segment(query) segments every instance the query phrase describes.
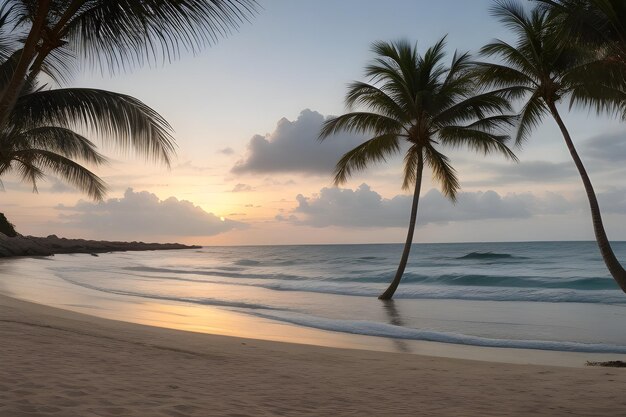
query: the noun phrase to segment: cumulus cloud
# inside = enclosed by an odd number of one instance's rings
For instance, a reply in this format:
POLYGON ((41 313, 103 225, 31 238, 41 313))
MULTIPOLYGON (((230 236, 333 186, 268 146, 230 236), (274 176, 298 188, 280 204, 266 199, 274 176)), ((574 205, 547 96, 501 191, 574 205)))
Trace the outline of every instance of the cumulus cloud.
POLYGON ((220 149, 216 152, 218 153, 226 155, 232 155, 235 153, 234 149, 230 147, 227 147, 225 148, 220 149))
MULTIPOLYGON (((307 198, 301 194, 296 197, 298 205, 290 216, 279 214, 275 219, 319 227, 335 226, 350 227, 407 227, 412 197, 408 195, 398 195, 390 199, 386 199, 363 183, 357 190, 334 188, 324 188, 316 195, 307 198)), ((554 194, 538 197, 530 193, 500 195, 494 191, 478 192, 460 192, 455 206, 436 189, 432 189, 421 197, 417 224, 440 223, 456 221, 491 219, 528 218, 536 214, 556 214, 570 211, 571 204, 562 196, 554 194)))
POLYGON ((584 156, 605 162, 626 162, 626 133, 622 132, 608 133, 594 137, 588 140, 582 145, 582 149, 584 156))
POLYGON ((254 191, 254 188, 249 185, 241 183, 237 183, 231 191, 232 192, 237 192, 254 191))
POLYGON ((63 220, 63 225, 82 228, 98 232, 108 236, 116 235, 136 237, 143 236, 207 236, 214 235, 245 226, 243 223, 221 218, 205 211, 191 202, 171 197, 161 201, 156 195, 145 191, 135 192, 129 187, 122 198, 112 198, 104 202, 94 203, 80 200, 75 206, 60 205, 56 208, 64 213, 59 217, 63 220))
MULTIPOLYGON (((597 195, 601 210, 604 213, 609 213, 626 214, 626 188, 620 187, 614 187, 610 189, 597 195)), ((585 200, 585 204, 587 204, 587 200, 585 200)))
POLYGON ((336 163, 344 153, 363 142, 364 137, 346 133, 341 133, 329 138, 321 143, 317 140, 320 130, 325 119, 320 113, 306 109, 302 111, 296 121, 290 121, 284 118, 279 121, 274 132, 265 136, 259 135, 253 136, 248 144, 248 152, 245 158, 237 162, 231 171, 237 174, 246 173, 270 173, 285 172, 314 173, 330 175, 336 163))
POLYGON ((177 164, 173 169, 177 171, 186 172, 199 172, 210 171, 214 169, 213 167, 209 166, 202 166, 196 165, 190 161, 185 161, 187 162, 177 164))
POLYGON ((544 161, 522 161, 516 164, 513 163, 504 165, 488 164, 482 164, 480 168, 490 173, 490 178, 485 180, 471 181, 464 182, 465 185, 476 186, 509 184, 511 183, 540 182, 544 183, 549 182, 557 182, 569 179, 576 176, 577 172, 572 162, 565 162, 559 163, 544 161))
POLYGON ((47 191, 48 191, 52 193, 75 193, 76 191, 74 188, 62 182, 56 178, 53 178, 50 187, 47 191))

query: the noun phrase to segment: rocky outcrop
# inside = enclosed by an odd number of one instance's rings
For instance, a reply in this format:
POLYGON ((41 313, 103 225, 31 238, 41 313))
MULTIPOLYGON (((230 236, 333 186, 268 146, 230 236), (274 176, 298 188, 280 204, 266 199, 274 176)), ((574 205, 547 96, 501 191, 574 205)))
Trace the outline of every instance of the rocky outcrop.
POLYGON ((14 237, 17 236, 17 232, 15 230, 15 226, 11 223, 8 220, 5 216, 4 213, 0 213, 0 233, 10 237, 14 237))
POLYGON ((163 244, 157 243, 131 242, 105 241, 97 241, 93 240, 60 238, 55 235, 51 235, 47 237, 19 236, 9 237, 0 232, 0 257, 27 256, 49 256, 54 254, 75 253, 88 253, 93 254, 120 251, 172 250, 173 249, 189 249, 200 248, 200 246, 192 246, 174 243, 167 243, 163 244))

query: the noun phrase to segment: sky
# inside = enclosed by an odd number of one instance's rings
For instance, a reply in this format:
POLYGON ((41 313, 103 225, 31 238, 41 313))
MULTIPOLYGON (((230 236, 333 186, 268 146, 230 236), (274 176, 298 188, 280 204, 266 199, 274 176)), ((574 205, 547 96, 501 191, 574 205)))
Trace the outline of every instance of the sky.
MULTIPOLYGON (((412 197, 402 189, 401 155, 355 175, 339 188, 332 186, 332 168, 342 154, 368 138, 341 133, 320 144, 316 139, 324 119, 345 112, 344 101, 347 83, 356 80, 366 81, 362 70, 372 57, 371 42, 405 39, 416 42, 421 52, 447 34, 447 51, 475 51, 494 38, 512 41, 512 36, 489 14, 490 0, 393 1, 357 0, 319 0, 312 2, 285 0, 260 0, 261 10, 253 20, 228 37, 194 55, 186 53, 170 64, 137 68, 113 75, 82 67, 68 86, 101 88, 132 95, 154 108, 172 124, 177 144, 177 157, 170 168, 120 153, 105 142, 101 148, 112 162, 95 170, 110 186, 106 201, 97 204, 52 176, 40 184, 38 194, 12 177, 4 177, 1 209, 22 234, 109 239, 182 242, 209 245, 360 243, 404 242, 412 197)), ((535 240, 592 240, 593 231, 582 185, 555 123, 547 117, 523 148, 515 150, 520 160, 517 164, 498 156, 485 157, 463 149, 446 151, 460 175, 462 190, 456 205, 445 199, 427 173, 422 193, 414 242, 524 241, 535 240)), ((620 121, 564 106, 562 112, 596 189, 610 239, 626 241, 626 130, 620 121)))

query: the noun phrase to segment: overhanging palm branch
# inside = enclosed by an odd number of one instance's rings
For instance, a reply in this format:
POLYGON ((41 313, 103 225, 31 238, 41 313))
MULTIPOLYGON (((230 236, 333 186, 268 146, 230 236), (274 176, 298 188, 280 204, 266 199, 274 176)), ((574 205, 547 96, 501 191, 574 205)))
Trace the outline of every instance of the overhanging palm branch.
POLYGON ((174 1, 158 0, 86 0, 58 31, 87 62, 101 66, 105 66, 110 70, 125 69, 134 64, 168 62, 178 57, 181 49, 196 52, 206 46, 217 42, 219 38, 227 36, 257 13, 257 3, 253 0, 178 0, 174 1))
MULTIPOLYGON (((196 52, 208 45, 216 43, 218 39, 229 35, 257 13, 258 5, 255 0, 68 0, 64 1, 51 1, 47 8, 45 28, 37 36, 37 43, 41 44, 38 67, 49 52, 61 47, 67 47, 83 61, 100 68, 115 71, 146 63, 154 64, 171 61, 180 55, 181 50, 196 52)), ((13 0, 9 16, 26 32, 41 10, 37 8, 37 2, 26 0, 13 0)))
POLYGON ((22 128, 27 128, 43 124, 69 128, 82 127, 96 134, 103 140, 110 140, 124 151, 133 150, 137 153, 155 161, 162 161, 168 165, 175 150, 170 126, 158 113, 140 101, 130 96, 104 90, 81 88, 69 88, 34 91, 20 96, 9 118, 10 125, 22 128))
POLYGON ((406 243, 398 269, 390 287, 378 298, 387 299, 392 297, 402 277, 407 262, 415 227, 423 168, 425 164, 432 170, 434 179, 440 183, 444 194, 454 200, 460 184, 450 160, 438 149, 442 147, 465 147, 485 154, 495 152, 515 160, 514 154, 504 145, 508 137, 505 129, 515 122, 515 117, 507 114, 511 110, 510 99, 519 96, 521 92, 508 89, 482 91, 476 83, 469 54, 455 52, 450 65, 445 65, 445 37, 421 54, 407 41, 373 43, 372 49, 376 57, 364 70, 369 82, 355 82, 350 85, 346 97, 346 106, 351 112, 326 121, 320 133, 322 140, 342 130, 370 135, 370 139, 345 154, 336 165, 334 181, 341 185, 356 171, 364 170, 373 163, 385 162, 389 157, 400 152, 403 144, 407 144, 403 167, 403 189, 414 187, 413 202, 406 243))
POLYGON ((7 174, 15 173, 24 181, 31 183, 33 190, 37 192, 37 182, 45 177, 46 173, 56 175, 92 198, 98 200, 103 200, 107 188, 104 183, 98 176, 75 161, 81 161, 96 166, 106 163, 106 158, 97 152, 95 145, 84 137, 68 129, 51 126, 41 126, 32 129, 20 130, 16 129, 6 130, 0 135, 0 177, 7 174))

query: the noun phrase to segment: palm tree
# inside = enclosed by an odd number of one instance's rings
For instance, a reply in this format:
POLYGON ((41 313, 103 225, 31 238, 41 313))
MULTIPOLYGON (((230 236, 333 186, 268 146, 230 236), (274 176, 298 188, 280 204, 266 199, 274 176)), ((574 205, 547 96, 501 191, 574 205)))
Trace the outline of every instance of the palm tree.
POLYGON ((404 174, 403 189, 413 188, 413 198, 408 232, 401 260, 394 278, 387 290, 378 298, 391 299, 399 284, 405 269, 410 251, 415 227, 424 166, 428 166, 442 187, 443 193, 453 201, 460 186, 456 173, 449 160, 439 149, 444 146, 455 147, 465 146, 484 153, 499 152, 512 159, 517 159, 504 143, 509 137, 503 132, 514 123, 511 116, 503 114, 510 109, 508 90, 477 93, 477 86, 470 70, 471 66, 469 53, 454 54, 449 67, 444 65, 445 37, 421 55, 406 41, 374 43, 372 49, 377 56, 364 72, 371 83, 355 82, 350 85, 346 97, 346 103, 349 110, 357 106, 363 107, 364 111, 354 111, 326 121, 320 133, 321 140, 342 130, 373 135, 370 139, 344 155, 336 165, 334 180, 337 185, 345 183, 353 171, 363 170, 372 163, 385 161, 387 157, 400 152, 403 145, 408 147, 404 156, 404 174))
POLYGON ((589 201, 595 235, 602 256, 611 274, 622 289, 626 292, 626 272, 617 259, 611 247, 603 225, 600 210, 592 184, 557 107, 559 103, 569 97, 571 104, 586 104, 602 98, 589 98, 584 75, 592 68, 597 57, 587 50, 581 50, 573 42, 564 42, 562 38, 554 35, 552 22, 544 9, 536 8, 527 13, 519 3, 500 1, 492 9, 494 15, 517 35, 517 41, 514 46, 501 40, 497 40, 483 47, 481 53, 487 56, 501 58, 501 63, 479 63, 478 74, 480 80, 486 87, 509 88, 516 92, 525 91, 525 103, 521 111, 516 139, 519 144, 528 137, 533 128, 537 126, 546 114, 550 114, 558 124, 568 149, 581 177, 589 201))
POLYGON ((557 21, 560 30, 567 36, 573 37, 597 48, 609 58, 621 62, 622 65, 626 65, 626 3, 622 0, 533 0, 539 3, 541 8, 548 11, 551 17, 557 21))
POLYGON ((622 118, 626 120, 626 3, 622 0, 535 0, 541 9, 547 11, 558 35, 563 37, 570 41, 574 40, 579 42, 582 47, 597 55, 597 59, 585 73, 586 91, 589 103, 601 110, 622 112, 622 118))
POLYGON ((148 62, 155 63, 176 58, 182 48, 194 52, 206 45, 216 42, 219 37, 226 36, 256 13, 256 0, 36 0, 10 0, 3 7, 14 30, 23 32, 23 45, 10 81, 0 92, 0 124, 6 120, 26 80, 34 78, 41 70, 48 70, 54 75, 62 75, 67 69, 67 60, 77 55, 89 63, 113 71, 148 62))

